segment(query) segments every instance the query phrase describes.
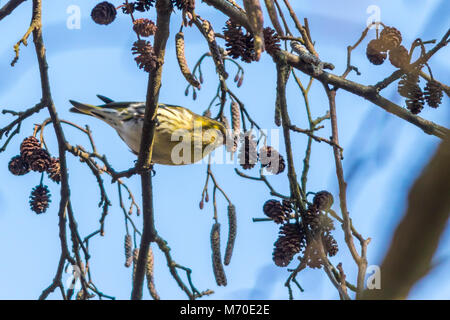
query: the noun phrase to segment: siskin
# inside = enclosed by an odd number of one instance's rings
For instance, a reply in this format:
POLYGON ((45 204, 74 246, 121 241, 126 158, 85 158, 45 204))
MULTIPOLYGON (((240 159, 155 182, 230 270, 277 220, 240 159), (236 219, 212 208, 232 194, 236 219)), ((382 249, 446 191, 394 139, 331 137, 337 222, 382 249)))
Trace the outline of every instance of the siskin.
MULTIPOLYGON (((198 115, 183 107, 160 103, 158 107, 152 156, 152 163, 168 165, 181 165, 194 163, 199 161, 215 149, 224 144, 227 136, 226 130, 223 124, 208 117, 198 115)), ((69 111, 89 115, 104 121, 116 130, 121 139, 126 143, 133 153, 139 153, 145 108, 145 102, 116 102, 104 96, 97 95, 105 104, 96 106, 69 100, 74 107, 69 111)))

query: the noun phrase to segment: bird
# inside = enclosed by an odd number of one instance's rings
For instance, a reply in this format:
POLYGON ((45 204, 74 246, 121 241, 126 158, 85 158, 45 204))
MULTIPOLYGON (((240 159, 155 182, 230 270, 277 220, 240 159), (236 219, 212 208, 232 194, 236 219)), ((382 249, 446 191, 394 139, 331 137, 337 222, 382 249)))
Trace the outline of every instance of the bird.
MULTIPOLYGON (((173 165, 180 165, 191 164, 199 161, 218 147, 224 145, 227 135, 227 131, 224 124, 208 117, 199 115, 184 107, 159 103, 157 110, 154 143, 151 160, 152 164, 173 165)), ((119 136, 127 145, 135 155, 139 154, 145 109, 145 102, 117 102, 102 95, 96 96, 105 103, 101 105, 94 105, 82 103, 72 100, 68 100, 72 105, 71 112, 85 114, 102 120, 115 129, 119 136)))

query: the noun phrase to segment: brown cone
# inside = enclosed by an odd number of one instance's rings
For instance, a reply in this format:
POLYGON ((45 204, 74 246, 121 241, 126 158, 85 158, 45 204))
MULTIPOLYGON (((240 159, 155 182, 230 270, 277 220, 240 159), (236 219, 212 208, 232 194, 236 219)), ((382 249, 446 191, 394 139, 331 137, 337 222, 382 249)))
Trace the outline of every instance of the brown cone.
POLYGON ((389 59, 392 65, 398 68, 404 68, 408 66, 410 61, 409 56, 408 50, 403 46, 399 46, 394 48, 389 52, 389 59))
POLYGON ((51 164, 51 158, 48 152, 44 149, 36 149, 33 153, 28 159, 28 162, 32 171, 42 172, 47 171, 51 164))
POLYGON ((20 146, 20 154, 25 162, 28 162, 29 159, 34 152, 36 150, 41 149, 40 143, 39 142, 34 136, 30 136, 30 137, 24 139, 20 146))
POLYGON ((102 25, 107 25, 111 23, 115 20, 117 13, 116 9, 114 5, 106 1, 99 3, 92 9, 91 13, 91 17, 95 23, 102 25))
POLYGON ((148 19, 144 18, 139 18, 141 19, 136 19, 133 23, 133 30, 138 34, 143 37, 148 37, 154 35, 157 29, 157 28, 154 22, 148 19))
POLYGON ((20 176, 25 174, 29 172, 30 170, 28 163, 24 161, 20 155, 17 155, 11 159, 8 165, 9 171, 14 175, 20 176))
POLYGON ((41 185, 36 186, 32 191, 30 196, 30 200, 29 202, 31 210, 35 212, 36 214, 40 214, 45 212, 49 206, 50 201, 51 203, 50 196, 51 196, 47 186, 41 184, 41 185))
POLYGON ((366 52, 367 57, 371 63, 377 65, 381 65, 385 60, 387 56, 384 46, 382 41, 378 39, 375 39, 370 41, 367 47, 366 52))
POLYGON ((143 69, 147 72, 149 72, 156 67, 157 63, 157 58, 151 45, 149 41, 143 40, 137 40, 133 45, 132 50, 132 54, 136 55, 135 60, 139 68, 143 69))
POLYGON ((57 183, 58 183, 61 181, 61 177, 60 164, 59 158, 51 158, 51 161, 49 166, 47 170, 48 176, 50 179, 57 183))
POLYGON ((381 31, 380 35, 380 39, 387 50, 391 50, 401 45, 402 40, 402 36, 400 31, 393 27, 386 27, 381 31))
POLYGON ((438 108, 441 103, 443 95, 443 91, 442 87, 437 81, 433 80, 427 82, 426 86, 424 89, 424 95, 425 99, 430 107, 434 108, 438 108))

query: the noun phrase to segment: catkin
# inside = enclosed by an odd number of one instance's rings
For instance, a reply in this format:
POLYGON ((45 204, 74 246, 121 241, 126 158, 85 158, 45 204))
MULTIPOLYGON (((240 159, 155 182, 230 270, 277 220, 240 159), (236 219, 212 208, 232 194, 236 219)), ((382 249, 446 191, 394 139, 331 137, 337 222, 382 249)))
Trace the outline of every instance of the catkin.
POLYGON ((136 247, 133 251, 133 281, 134 281, 136 269, 139 253, 139 249, 137 248, 136 247))
POLYGON ((199 89, 200 89, 200 82, 196 80, 194 76, 191 72, 189 68, 185 57, 184 40, 184 35, 181 31, 176 34, 175 38, 176 44, 176 52, 178 63, 178 64, 183 75, 188 82, 193 86, 199 89))
POLYGON ((254 36, 255 60, 259 61, 262 51, 264 51, 263 21, 263 15, 261 7, 259 0, 244 0, 243 2, 246 13, 250 26, 252 32, 254 36))
POLYGON ((152 249, 149 247, 146 265, 145 274, 146 274, 147 286, 150 294, 154 300, 160 300, 160 298, 156 290, 156 288, 154 282, 154 258, 152 249))
POLYGON ((241 121, 241 117, 240 108, 238 103, 234 101, 232 101, 231 106, 232 123, 233 135, 235 136, 239 136, 240 132, 241 121))
POLYGON ((132 246, 132 240, 130 235, 128 234, 126 235, 125 236, 124 244, 125 254, 125 267, 130 267, 133 261, 132 246))
POLYGON ((215 34, 213 29, 209 21, 205 19, 204 19, 202 23, 202 28, 207 40, 213 60, 216 66, 216 70, 224 79, 228 79, 228 75, 225 70, 224 63, 219 47, 215 39, 215 34))
POLYGON ((224 264, 227 265, 230 263, 234 247, 234 245, 236 237, 237 228, 236 209, 234 205, 230 204, 228 207, 228 216, 229 230, 228 237, 225 254, 224 259, 224 264))
POLYGON ((221 254, 220 249, 220 224, 216 222, 213 226, 211 232, 211 238, 212 258, 212 262, 215 279, 218 286, 227 286, 227 281, 225 273, 222 262, 221 254))

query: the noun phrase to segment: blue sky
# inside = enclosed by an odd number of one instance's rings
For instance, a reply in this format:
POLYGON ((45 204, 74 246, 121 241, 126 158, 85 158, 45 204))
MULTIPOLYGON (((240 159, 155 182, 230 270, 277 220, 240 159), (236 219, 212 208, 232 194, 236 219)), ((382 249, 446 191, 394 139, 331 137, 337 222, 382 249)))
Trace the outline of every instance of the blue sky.
MULTIPOLYGON (((213 169, 218 181, 236 205, 238 217, 238 233, 234 255, 230 266, 226 267, 228 287, 216 287, 212 271, 209 239, 213 210, 209 203, 200 211, 198 204, 205 177, 206 164, 176 167, 157 166, 154 181, 154 200, 157 230, 169 243, 173 257, 179 263, 193 269, 193 280, 199 290, 212 289, 216 292, 211 299, 285 299, 289 296, 283 284, 288 275, 287 269, 276 267, 272 261, 272 250, 278 229, 273 223, 253 223, 251 217, 263 217, 262 205, 271 195, 262 183, 242 179, 235 174, 233 165, 215 165, 213 169)), ((117 171, 133 166, 135 157, 112 129, 98 120, 70 113, 68 99, 96 104, 96 93, 118 100, 144 101, 148 75, 136 67, 130 49, 135 37, 131 30, 128 16, 119 14, 115 22, 106 27, 93 24, 89 14, 96 1, 80 0, 44 2, 43 14, 44 32, 52 94, 60 117, 81 125, 90 124, 99 152, 106 154, 117 171), (81 10, 81 29, 68 29, 66 25, 69 5, 77 5, 81 10)), ((424 134, 420 129, 393 116, 364 100, 340 90, 337 95, 340 143, 344 148, 344 170, 349 180, 348 204, 354 224, 363 236, 373 238, 368 250, 369 264, 379 264, 389 244, 392 232, 402 216, 408 189, 439 143, 438 138, 424 134)), ((3 259, 0 263, 0 299, 35 299, 53 279, 60 253, 57 220, 59 186, 50 181, 45 182, 52 192, 52 204, 45 214, 37 216, 28 207, 29 191, 39 183, 40 176, 34 172, 21 177, 12 176, 7 169, 8 160, 18 153, 19 142, 33 132, 33 124, 42 122, 48 115, 43 111, 23 123, 21 132, 0 157, 0 250, 3 259)), ((349 0, 344 2, 322 0, 313 2, 292 3, 299 17, 308 17, 312 35, 321 59, 334 63, 338 74, 345 70, 346 46, 355 42, 360 36, 369 15, 366 10, 371 5, 379 6, 382 21, 401 30, 405 44, 409 45, 417 38, 439 40, 448 28, 450 3, 444 0, 366 1, 349 0)), ((0 108, 22 111, 40 100, 39 75, 33 46, 21 47, 20 58, 14 69, 10 67, 14 45, 27 29, 31 12, 30 3, 24 3, 13 14, 0 22, 0 108)), ((90 263, 94 281, 100 290, 119 299, 128 299, 131 291, 131 270, 124 267, 123 240, 125 230, 122 212, 118 204, 117 187, 105 176, 105 185, 113 205, 107 218, 105 237, 95 237, 90 244, 92 258, 90 263)), ((204 65, 205 81, 196 101, 184 95, 186 83, 179 70, 175 57, 174 36, 180 25, 181 13, 177 11, 172 16, 160 101, 184 106, 201 114, 215 93, 217 83, 211 60, 204 65)), ((253 118, 264 128, 274 128, 272 117, 275 95, 275 66, 268 55, 264 55, 259 63, 245 64, 245 81, 239 90, 230 80, 230 86, 245 104, 253 118)), ((84 164, 69 154, 68 159, 72 201, 81 234, 86 235, 97 229, 101 211, 97 206, 99 192, 95 179, 84 164)), ((417 284, 411 293, 411 299, 450 299, 450 281, 448 277, 450 234, 446 231, 435 258, 439 263, 432 273, 417 284)), ((329 190, 337 197, 337 184, 331 148, 327 145, 314 143, 307 191, 329 190)), ((322 270, 305 270, 297 277, 306 292, 293 291, 297 299, 338 299, 338 294, 322 270)), ((353 63, 359 67, 362 76, 351 74, 350 79, 367 84, 374 84, 395 70, 388 63, 376 68, 365 59, 366 39, 353 54, 353 63)), ((155 249, 155 283, 161 297, 167 299, 186 298, 168 272, 164 256, 155 249)), ((301 94, 292 79, 288 82, 288 101, 292 122, 302 128, 308 127, 301 94)), ((195 29, 185 29, 186 55, 191 67, 208 48, 195 29)), ((330 260, 335 264, 342 262, 349 281, 354 282, 356 271, 338 226, 334 234, 340 245, 340 252, 330 260)), ((430 64, 436 78, 448 83, 448 47, 434 56, 430 64)), ((448 98, 444 97, 444 104, 437 110, 424 109, 420 116, 448 127, 450 123, 448 98)), ((310 98, 314 117, 321 116, 327 111, 326 97, 320 84, 314 83, 310 98)), ((226 19, 198 0, 197 13, 210 20, 219 32, 226 19)), ((304 135, 293 135, 297 171, 301 170, 307 139, 304 135)), ((219 219, 222 225, 223 247, 227 236, 226 202, 219 197, 219 219)), ((88 145, 86 137, 66 126, 66 137, 70 143, 88 145)), ((287 175, 268 177, 280 193, 288 194, 287 175)), ((46 132, 46 140, 53 155, 57 153, 56 141, 49 126, 46 132)), ((384 91, 383 95, 399 104, 403 104, 394 86, 384 91)), ((139 199, 140 182, 137 176, 126 182, 139 199)), ((330 137, 329 124, 318 133, 324 137, 330 137)), ((13 118, 0 115, 0 128, 13 118)), ((258 175, 256 168, 248 174, 258 175)), ((49 298, 59 298, 59 292, 49 298)))

